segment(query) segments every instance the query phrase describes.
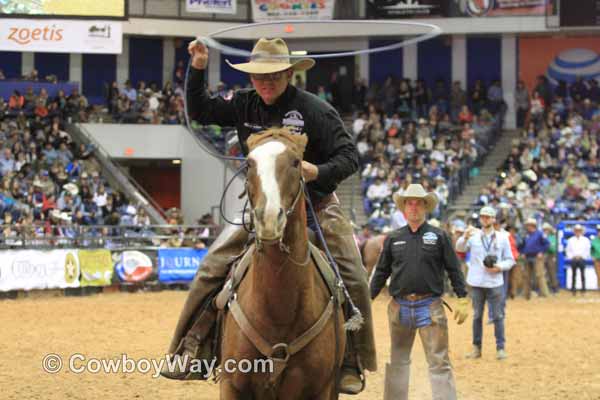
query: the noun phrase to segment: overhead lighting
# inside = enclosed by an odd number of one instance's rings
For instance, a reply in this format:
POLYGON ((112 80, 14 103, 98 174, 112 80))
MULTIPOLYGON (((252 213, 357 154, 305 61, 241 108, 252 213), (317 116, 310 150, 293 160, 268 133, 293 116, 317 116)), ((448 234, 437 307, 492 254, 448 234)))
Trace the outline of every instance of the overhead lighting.
POLYGON ((292 55, 304 56, 308 54, 306 50, 299 50, 297 51, 292 51, 291 54, 292 55))
POLYGON ((179 159, 174 159, 173 161, 172 159, 172 164, 178 165, 181 164, 181 160, 179 159))

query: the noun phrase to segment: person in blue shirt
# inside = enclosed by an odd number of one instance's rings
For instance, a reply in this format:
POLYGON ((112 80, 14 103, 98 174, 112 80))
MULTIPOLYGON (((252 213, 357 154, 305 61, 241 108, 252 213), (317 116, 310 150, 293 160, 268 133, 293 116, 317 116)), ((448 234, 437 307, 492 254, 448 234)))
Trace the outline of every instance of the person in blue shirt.
POLYGON ((481 209, 479 214, 481 226, 480 230, 471 227, 457 240, 456 250, 460 252, 469 252, 467 284, 471 286, 471 294, 474 313, 473 318, 473 351, 466 356, 471 359, 481 358, 482 338, 482 322, 484 306, 487 299, 488 306, 491 310, 496 340, 496 356, 498 360, 506 359, 507 355, 505 349, 504 314, 504 279, 503 272, 511 269, 515 263, 507 234, 493 228, 496 216, 496 209, 486 206, 481 209))
POLYGON ((535 286, 532 282, 532 278, 537 284, 538 293, 542 297, 549 297, 549 291, 546 280, 545 265, 545 255, 549 248, 550 244, 542 231, 537 228, 537 221, 533 218, 528 218, 525 223, 527 234, 522 243, 520 251, 525 259, 524 278, 524 295, 528 301, 531 297, 531 289, 535 286))

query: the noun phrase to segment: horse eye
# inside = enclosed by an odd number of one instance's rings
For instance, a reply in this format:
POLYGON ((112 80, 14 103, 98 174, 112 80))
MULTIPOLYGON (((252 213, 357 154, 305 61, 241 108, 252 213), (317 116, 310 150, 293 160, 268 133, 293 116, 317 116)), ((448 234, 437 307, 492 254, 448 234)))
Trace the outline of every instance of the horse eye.
POLYGON ((293 167, 297 168, 300 164, 300 160, 299 159, 295 159, 293 162, 293 167))

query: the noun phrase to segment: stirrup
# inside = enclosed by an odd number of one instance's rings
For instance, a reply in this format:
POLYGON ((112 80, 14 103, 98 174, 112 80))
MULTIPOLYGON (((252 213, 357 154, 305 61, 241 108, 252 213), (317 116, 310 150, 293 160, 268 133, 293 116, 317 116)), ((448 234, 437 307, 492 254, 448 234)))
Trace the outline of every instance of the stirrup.
POLYGON ((366 385, 366 379, 364 374, 360 374, 358 370, 354 368, 349 368, 345 367, 347 368, 342 368, 341 373, 340 381, 339 385, 340 393, 345 394, 352 395, 356 395, 360 393, 365 389, 366 385))

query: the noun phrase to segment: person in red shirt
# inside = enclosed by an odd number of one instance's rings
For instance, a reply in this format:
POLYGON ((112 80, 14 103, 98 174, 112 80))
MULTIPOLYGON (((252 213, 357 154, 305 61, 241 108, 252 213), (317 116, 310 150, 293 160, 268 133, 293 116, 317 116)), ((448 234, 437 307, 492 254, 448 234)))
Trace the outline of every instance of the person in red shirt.
POLYGON ((19 110, 23 108, 25 103, 25 99, 23 95, 21 95, 19 91, 15 90, 9 99, 9 109, 14 110, 19 110))
POLYGON ((468 123, 472 123, 473 119, 473 115, 468 106, 467 105, 463 105, 461 110, 458 116, 459 122, 461 124, 468 123))

